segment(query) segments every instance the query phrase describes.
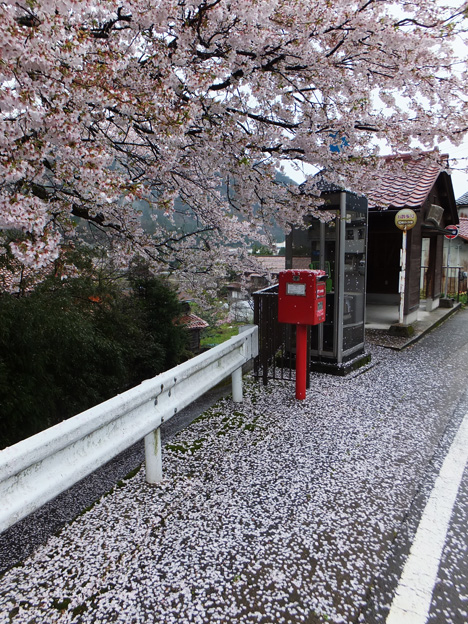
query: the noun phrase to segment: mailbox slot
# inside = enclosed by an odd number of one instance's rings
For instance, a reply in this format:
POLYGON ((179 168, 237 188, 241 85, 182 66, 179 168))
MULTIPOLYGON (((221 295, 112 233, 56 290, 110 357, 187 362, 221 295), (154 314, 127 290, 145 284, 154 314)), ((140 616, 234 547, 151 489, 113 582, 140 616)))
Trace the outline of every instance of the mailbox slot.
POLYGON ((314 325, 324 322, 326 309, 325 303, 327 274, 320 270, 290 269, 279 273, 278 308, 278 322, 302 325, 314 325))
POLYGON ((286 285, 286 293, 287 295, 296 296, 306 296, 306 284, 296 283, 287 282, 286 285))

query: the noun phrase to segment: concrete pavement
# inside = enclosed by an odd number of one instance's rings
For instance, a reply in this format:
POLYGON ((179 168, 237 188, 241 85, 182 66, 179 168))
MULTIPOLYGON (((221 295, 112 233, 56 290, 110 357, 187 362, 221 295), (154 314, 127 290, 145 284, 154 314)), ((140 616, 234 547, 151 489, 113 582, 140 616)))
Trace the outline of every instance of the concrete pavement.
POLYGON ((400 350, 405 348, 416 342, 429 332, 437 327, 455 313, 462 308, 461 303, 455 303, 453 307, 449 308, 440 307, 430 312, 426 312, 424 304, 423 303, 418 314, 418 320, 412 323, 414 333, 409 336, 390 334, 389 331, 392 325, 398 324, 398 315, 399 311, 397 306, 369 305, 366 308, 366 337, 374 343, 384 347, 400 350))

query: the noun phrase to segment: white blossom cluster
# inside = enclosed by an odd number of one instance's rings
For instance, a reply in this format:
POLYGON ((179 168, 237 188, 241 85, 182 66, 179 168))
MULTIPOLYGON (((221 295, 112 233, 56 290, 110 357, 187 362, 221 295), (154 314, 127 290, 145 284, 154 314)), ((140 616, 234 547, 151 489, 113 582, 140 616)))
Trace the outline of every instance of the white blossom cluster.
MULTIPOLYGON (((467 132, 465 59, 456 57, 452 43, 466 40, 466 12, 428 1, 326 0, 195 0, 108 0, 38 0, 22 3, 7 0, 0 5, 0 227, 15 232, 0 241, 22 265, 40 270, 67 252, 84 221, 120 267, 136 255, 144 256, 157 269, 177 269, 188 284, 196 276, 207 289, 219 273, 243 263, 241 245, 246 239, 271 244, 271 226, 298 223, 320 203, 312 173, 326 169, 329 180, 358 192, 366 192, 378 175, 381 147, 396 154, 435 149, 445 138, 458 146, 467 132), (302 186, 279 183, 276 174, 287 166, 301 172, 308 182, 302 186), (155 231, 141 227, 141 205, 147 206, 155 231)), ((431 153, 440 168, 446 167, 445 159, 431 153)))

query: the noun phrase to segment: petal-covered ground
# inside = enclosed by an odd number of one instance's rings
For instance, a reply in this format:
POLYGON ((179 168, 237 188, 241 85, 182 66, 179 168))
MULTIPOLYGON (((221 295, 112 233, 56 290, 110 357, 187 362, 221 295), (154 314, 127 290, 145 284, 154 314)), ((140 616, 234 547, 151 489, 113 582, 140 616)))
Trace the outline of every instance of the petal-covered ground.
POLYGON ((0 623, 62 622, 181 623, 348 623, 356 621, 457 402, 465 389, 468 367, 466 339, 447 329, 449 323, 402 353, 372 346, 372 365, 345 378, 315 373, 305 401, 295 401, 293 383, 271 382, 267 387, 246 378, 244 404, 234 404, 229 398, 220 401, 165 445, 163 456, 164 481, 155 487, 145 483, 144 466, 135 476, 124 481, 20 565, 6 573, 0 581, 0 623), (447 348, 439 349, 435 332, 446 332, 447 348))

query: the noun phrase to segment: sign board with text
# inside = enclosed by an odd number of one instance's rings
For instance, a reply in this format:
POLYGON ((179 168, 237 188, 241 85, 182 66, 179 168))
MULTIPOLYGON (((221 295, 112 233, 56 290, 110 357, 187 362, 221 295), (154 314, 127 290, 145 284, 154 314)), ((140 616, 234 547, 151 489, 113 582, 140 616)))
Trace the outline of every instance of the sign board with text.
POLYGON ((413 210, 409 209, 401 209, 395 216, 395 225, 401 230, 406 231, 412 229, 416 225, 417 219, 417 215, 413 210))

